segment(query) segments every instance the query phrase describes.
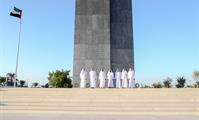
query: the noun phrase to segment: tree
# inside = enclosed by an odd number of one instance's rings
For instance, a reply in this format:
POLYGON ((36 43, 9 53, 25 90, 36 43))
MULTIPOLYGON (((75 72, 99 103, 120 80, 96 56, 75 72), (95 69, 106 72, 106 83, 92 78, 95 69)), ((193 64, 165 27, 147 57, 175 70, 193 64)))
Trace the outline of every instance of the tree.
POLYGON ((151 85, 155 88, 162 88, 163 86, 161 82, 157 82, 159 83, 154 83, 151 85))
POLYGON ((47 88, 49 88, 49 84, 47 82, 44 87, 47 88))
POLYGON ((43 88, 49 88, 49 84, 47 83, 41 86, 43 88))
POLYGON ((194 71, 192 77, 193 75, 193 78, 197 81, 199 81, 199 71, 194 71))
POLYGON ((3 83, 7 82, 6 81, 6 77, 1 77, 0 75, 0 84, 3 83))
POLYGON ((178 76, 177 81, 176 87, 179 88, 184 88, 185 87, 186 79, 183 77, 179 77, 178 76))
POLYGON ((20 87, 23 87, 26 82, 24 80, 20 80, 19 83, 20 83, 20 87))
POLYGON ((151 88, 151 86, 147 85, 141 85, 141 88, 151 88))
POLYGON ((193 85, 188 85, 185 87, 189 88, 193 88, 197 86, 193 85))
POLYGON ((195 88, 199 88, 199 81, 197 81, 194 85, 195 88))
POLYGON ((169 78, 166 78, 163 82, 163 86, 166 88, 171 88, 172 86, 172 84, 171 84, 173 80, 172 79, 168 77, 169 78))
POLYGON ((39 83, 35 82, 33 84, 32 82, 32 87, 38 87, 39 83))
POLYGON ((72 81, 70 76, 69 75, 70 71, 64 70, 56 70, 56 72, 49 72, 49 76, 48 78, 50 87, 51 86, 57 88, 72 88, 72 81))
POLYGON ((196 80, 196 84, 194 86, 197 88, 199 88, 199 71, 194 71, 192 76, 194 76, 192 77, 196 80))

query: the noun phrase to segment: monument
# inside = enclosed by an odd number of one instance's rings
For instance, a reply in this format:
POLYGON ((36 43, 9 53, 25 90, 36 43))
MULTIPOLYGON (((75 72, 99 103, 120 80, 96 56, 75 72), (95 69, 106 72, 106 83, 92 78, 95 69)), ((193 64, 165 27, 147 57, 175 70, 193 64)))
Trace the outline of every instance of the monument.
MULTIPOLYGON (((82 68, 86 68, 88 71, 92 68, 99 73, 100 69, 104 68, 107 72, 107 70, 112 69, 114 72, 117 68, 121 70, 124 68, 128 69, 129 68, 134 68, 133 34, 132 15, 132 0, 76 0, 75 31, 74 51, 73 70, 73 83, 74 87, 79 87, 80 79, 79 75, 82 68)), ((89 80, 86 82, 89 83, 89 80)))

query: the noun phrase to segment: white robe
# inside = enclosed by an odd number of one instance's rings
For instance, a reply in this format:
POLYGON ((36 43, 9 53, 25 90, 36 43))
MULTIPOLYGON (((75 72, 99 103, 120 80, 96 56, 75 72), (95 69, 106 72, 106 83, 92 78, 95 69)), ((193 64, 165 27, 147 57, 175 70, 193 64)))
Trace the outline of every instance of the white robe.
POLYGON ((96 82, 97 78, 96 73, 95 71, 90 71, 89 75, 90 73, 90 87, 92 88, 96 88, 96 82))
POLYGON ((122 87, 124 88, 128 88, 128 74, 126 70, 125 70, 123 71, 122 72, 122 87))
POLYGON ((115 73, 116 83, 116 88, 121 88, 122 87, 121 80, 121 71, 120 73, 119 71, 115 73))
POLYGON ((100 88, 104 88, 105 87, 106 75, 105 71, 100 71, 99 75, 100 87, 100 88))
POLYGON ((133 70, 130 70, 128 73, 129 87, 130 88, 134 88, 135 86, 134 72, 133 70))
POLYGON ((110 88, 114 87, 113 78, 114 80, 114 73, 112 72, 108 72, 107 74, 108 84, 109 89, 110 88))
POLYGON ((81 79, 80 84, 80 88, 86 88, 86 84, 87 76, 87 72, 88 71, 82 70, 80 74, 80 81, 81 79))

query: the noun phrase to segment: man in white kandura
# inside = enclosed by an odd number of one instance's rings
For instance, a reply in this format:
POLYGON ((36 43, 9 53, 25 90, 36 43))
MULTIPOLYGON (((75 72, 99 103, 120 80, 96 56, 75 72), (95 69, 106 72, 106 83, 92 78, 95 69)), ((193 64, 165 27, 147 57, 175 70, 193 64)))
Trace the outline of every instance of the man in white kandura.
POLYGON ((113 80, 114 78, 114 74, 111 69, 107 74, 108 84, 108 88, 113 88, 114 86, 113 80))
POLYGON ((105 88, 106 77, 106 73, 105 73, 104 69, 102 69, 99 74, 100 88, 105 88))
POLYGON ((135 86, 135 82, 134 75, 135 73, 133 69, 132 71, 131 67, 128 72, 128 76, 129 84, 129 88, 134 88, 135 86))
POLYGON ((87 71, 85 69, 84 67, 80 73, 80 80, 81 80, 80 84, 80 88, 86 88, 86 84, 87 76, 87 71))
POLYGON ((126 70, 124 69, 123 68, 122 75, 122 87, 124 88, 128 88, 128 74, 126 70))
POLYGON ((118 68, 115 73, 116 83, 116 88, 121 88, 122 87, 121 80, 121 73, 118 68))
POLYGON ((89 74, 90 76, 90 87, 92 88, 96 88, 96 82, 97 78, 96 71, 95 72, 92 68, 89 74))

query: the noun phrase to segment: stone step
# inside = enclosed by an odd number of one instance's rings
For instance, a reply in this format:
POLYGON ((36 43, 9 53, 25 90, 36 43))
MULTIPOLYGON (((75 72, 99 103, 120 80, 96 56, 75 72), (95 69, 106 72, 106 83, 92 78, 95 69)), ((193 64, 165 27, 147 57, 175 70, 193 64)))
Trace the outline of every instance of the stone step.
POLYGON ((181 116, 199 116, 199 115, 198 111, 186 111, 182 112, 176 111, 145 111, 146 112, 142 111, 107 111, 89 111, 91 110, 85 111, 77 111, 79 110, 73 111, 62 111, 64 110, 58 111, 51 111, 35 110, 2 110, 4 111, 0 111, 0 114, 22 114, 39 115, 71 115, 101 115, 106 116, 113 115, 117 116, 118 115, 122 116, 127 115, 133 116, 131 115, 139 116, 137 115, 148 116, 146 115, 155 116, 166 116, 170 115, 181 116))
POLYGON ((120 106, 124 107, 122 106, 130 107, 128 106, 134 107, 147 106, 145 107, 149 106, 153 107, 153 106, 170 107, 174 106, 183 107, 189 106, 194 107, 199 107, 199 104, 195 103, 165 103, 167 102, 163 103, 158 103, 160 102, 154 103, 147 102, 143 103, 139 102, 135 103, 125 103, 115 102, 111 103, 91 102, 68 102, 64 103, 60 102, 28 102, 30 101, 26 102, 3 102, 2 100, 1 105, 18 106, 94 106, 98 107, 99 105, 99 107, 104 106, 116 106, 120 107, 120 106))
POLYGON ((21 98, 23 99, 1 99, 2 102, 15 102, 19 103, 24 102, 47 102, 51 103, 55 102, 56 104, 56 102, 69 103, 78 103, 76 102, 85 103, 119 103, 123 104, 122 103, 126 104, 133 103, 173 103, 177 104, 180 103, 184 104, 187 103, 191 103, 198 104, 199 100, 194 99, 186 100, 181 100, 177 99, 179 100, 173 99, 165 99, 157 100, 159 99, 151 100, 153 99, 148 100, 146 99, 142 100, 138 99, 131 100, 127 100, 121 99, 123 100, 111 99, 106 100, 104 99, 96 99, 98 100, 92 99, 49 99, 41 98, 35 99, 37 98, 33 99, 25 99, 21 98))
POLYGON ((150 111, 155 111, 172 112, 186 112, 184 111, 192 112, 196 111, 199 112, 199 108, 191 107, 159 107, 127 107, 123 107, 117 108, 119 107, 102 106, 104 107, 88 106, 84 107, 78 106, 71 106, 73 107, 67 106, 61 106, 63 107, 57 106, 25 106, 1 106, 1 109, 6 110, 35 110, 52 111, 70 111, 136 111, 141 111, 145 112, 150 111))
POLYGON ((140 93, 138 95, 134 95, 130 93, 127 93, 127 95, 122 95, 122 93, 120 94, 107 94, 103 93, 87 94, 79 94, 69 93, 65 94, 63 91, 63 93, 59 95, 55 94, 48 94, 50 93, 42 94, 33 95, 35 94, 28 95, 24 94, 25 95, 2 95, 2 96, 11 98, 16 97, 34 97, 32 96, 39 97, 54 97, 58 98, 69 97, 77 97, 75 98, 84 97, 96 97, 101 98, 105 97, 109 98, 113 97, 118 98, 127 98, 131 97, 140 98, 159 98, 163 97, 165 98, 170 97, 181 98, 186 98, 187 97, 196 98, 192 96, 194 95, 195 96, 199 96, 199 95, 193 94, 188 95, 178 94, 170 95, 172 94, 163 95, 159 95, 157 94, 162 94, 160 93, 155 93, 156 95, 152 94, 148 94, 140 93), (146 96, 139 95, 142 94, 146 96))
POLYGON ((0 91, 0 113, 28 113, 43 114, 47 113, 56 114, 114 114, 120 114, 124 115, 127 114, 132 115, 134 114, 139 115, 154 115, 158 114, 179 115, 199 115, 199 89, 4 89, 0 91))

